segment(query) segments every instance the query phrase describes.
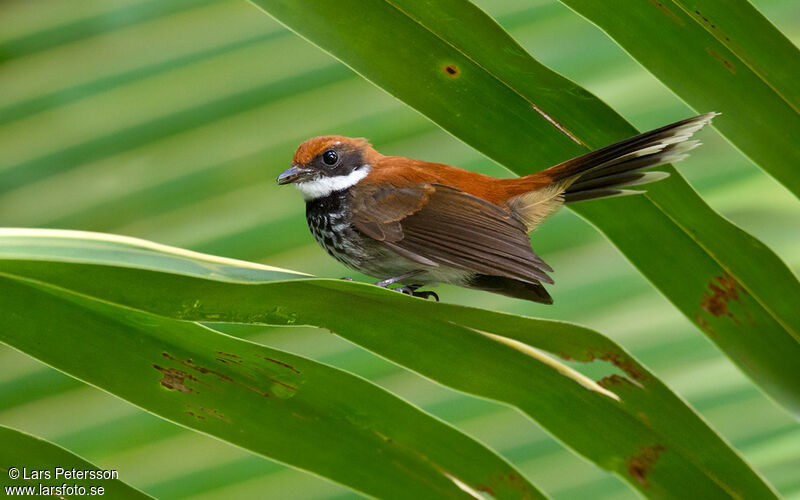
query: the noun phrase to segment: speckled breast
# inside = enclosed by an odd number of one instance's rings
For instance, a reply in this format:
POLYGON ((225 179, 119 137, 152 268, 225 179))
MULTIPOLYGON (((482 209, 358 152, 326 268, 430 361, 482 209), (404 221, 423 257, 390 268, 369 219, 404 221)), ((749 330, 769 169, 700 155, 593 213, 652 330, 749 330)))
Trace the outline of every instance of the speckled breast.
POLYGON ((362 237, 351 224, 351 216, 348 204, 349 198, 347 191, 337 191, 328 196, 306 201, 306 219, 310 230, 315 239, 328 254, 344 264, 358 270, 365 257, 365 250, 362 244, 362 237))

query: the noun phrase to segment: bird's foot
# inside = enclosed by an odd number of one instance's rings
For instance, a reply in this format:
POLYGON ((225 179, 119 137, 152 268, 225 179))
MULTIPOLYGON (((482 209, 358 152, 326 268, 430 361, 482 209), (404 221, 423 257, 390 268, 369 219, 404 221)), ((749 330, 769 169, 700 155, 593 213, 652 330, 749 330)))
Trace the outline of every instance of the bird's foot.
POLYGON ((432 291, 416 291, 422 285, 410 285, 408 286, 404 286, 393 288, 392 290, 402 293, 407 294, 414 297, 422 298, 426 300, 432 296, 436 302, 439 302, 439 298, 437 294, 432 291))
POLYGON ((353 281, 353 278, 351 277, 343 277, 341 278, 340 279, 340 280, 349 281, 353 281))
MULTIPOLYGON (((390 289, 392 290, 412 296, 426 299, 433 297, 438 303, 439 297, 435 292, 427 291, 416 291, 423 285, 404 285, 390 289)), ((420 274, 424 272, 424 270, 416 270, 397 276, 385 279, 374 283, 377 286, 385 288, 398 282, 420 274)))
POLYGON ((422 298, 426 300, 431 297, 437 302, 439 302, 439 298, 437 293, 432 291, 416 291, 411 294, 415 297, 417 297, 422 298))

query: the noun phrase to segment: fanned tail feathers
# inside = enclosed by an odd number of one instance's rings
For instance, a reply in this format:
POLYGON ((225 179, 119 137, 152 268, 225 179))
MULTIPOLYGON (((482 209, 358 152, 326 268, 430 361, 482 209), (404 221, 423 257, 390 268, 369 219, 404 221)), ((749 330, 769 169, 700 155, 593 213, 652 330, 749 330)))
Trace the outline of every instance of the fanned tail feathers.
POLYGON ((666 172, 644 172, 643 170, 664 164, 677 162, 687 157, 690 150, 700 145, 699 141, 687 140, 712 120, 719 113, 706 113, 630 138, 570 160, 543 172, 550 174, 554 181, 566 180, 570 183, 564 194, 565 203, 642 192, 619 189, 657 181, 669 176, 666 172))
POLYGON ((510 181, 518 189, 528 186, 528 190, 508 199, 506 204, 531 231, 565 203, 644 192, 625 188, 650 183, 666 178, 669 174, 665 172, 644 170, 664 164, 677 162, 687 157, 690 150, 701 144, 687 139, 711 121, 719 113, 705 113, 630 138, 572 159, 532 175, 510 181))

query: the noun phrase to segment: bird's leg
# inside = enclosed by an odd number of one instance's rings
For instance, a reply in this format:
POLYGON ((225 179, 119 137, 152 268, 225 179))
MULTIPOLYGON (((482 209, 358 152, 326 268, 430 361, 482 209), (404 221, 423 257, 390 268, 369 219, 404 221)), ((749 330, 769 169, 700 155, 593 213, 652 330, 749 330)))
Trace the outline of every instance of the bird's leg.
POLYGON ((423 270, 414 270, 404 274, 382 280, 375 283, 373 285, 385 288, 393 284, 406 279, 417 275, 425 271, 423 270))
MULTIPOLYGON (((411 296, 427 299, 432 297, 439 303, 439 297, 435 292, 429 291, 423 291, 417 292, 416 290, 423 285, 408 285, 406 286, 402 286, 392 289, 392 290, 407 294, 411 296)), ((375 285, 386 288, 388 286, 412 277, 424 272, 424 270, 416 270, 397 276, 389 278, 376 282, 375 285)))
POLYGON ((408 286, 403 286, 392 289, 392 290, 407 294, 411 296, 426 299, 433 297, 437 303, 439 302, 439 298, 437 294, 432 291, 415 291, 423 285, 406 285, 408 286))
POLYGON ((422 298, 427 300, 428 298, 433 297, 436 302, 439 302, 439 298, 437 293, 432 291, 412 291, 412 296, 422 298))

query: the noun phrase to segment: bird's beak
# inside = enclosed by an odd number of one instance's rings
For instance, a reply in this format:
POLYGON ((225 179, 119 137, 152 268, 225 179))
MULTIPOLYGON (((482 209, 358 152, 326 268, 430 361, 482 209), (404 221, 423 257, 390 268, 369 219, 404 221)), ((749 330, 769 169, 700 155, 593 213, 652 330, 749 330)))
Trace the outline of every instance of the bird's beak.
POLYGON ((292 167, 286 170, 278 176, 277 181, 278 185, 283 185, 292 183, 301 182, 308 179, 313 175, 312 171, 304 169, 294 164, 292 167))

